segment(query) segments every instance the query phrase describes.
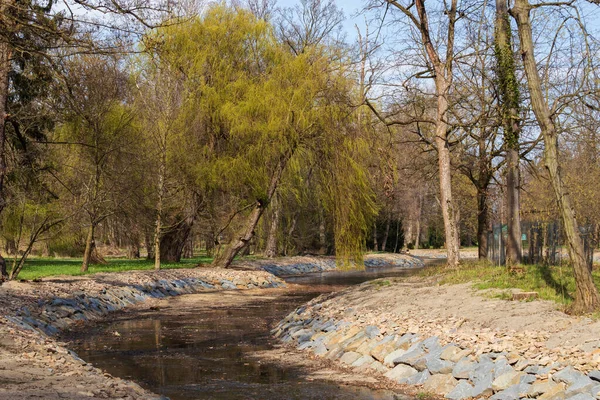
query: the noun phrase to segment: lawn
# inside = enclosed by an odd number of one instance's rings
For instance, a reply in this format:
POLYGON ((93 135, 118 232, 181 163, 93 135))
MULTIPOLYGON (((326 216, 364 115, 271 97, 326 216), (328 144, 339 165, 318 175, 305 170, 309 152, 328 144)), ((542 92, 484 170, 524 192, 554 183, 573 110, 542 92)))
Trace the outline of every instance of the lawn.
MULTIPOLYGON (((572 302, 575 289, 575 284, 571 268, 567 263, 557 266, 537 265, 522 265, 522 272, 510 272, 506 267, 494 265, 487 261, 466 261, 457 270, 447 270, 443 267, 433 268, 423 272, 428 275, 442 275, 441 284, 463 283, 472 282, 475 288, 481 290, 493 288, 498 289, 520 289, 524 291, 536 291, 541 299, 550 300, 566 306, 572 302)), ((600 271, 594 270, 593 275, 596 285, 600 288, 600 271)))
MULTIPOLYGON (((82 275, 103 272, 120 272, 136 270, 153 270, 155 261, 144 259, 106 258, 108 264, 98 265, 90 265, 88 272, 82 274, 80 271, 82 261, 81 258, 62 258, 40 257, 30 257, 18 277, 20 279, 31 280, 56 275, 82 275)), ((160 268, 167 269, 190 268, 200 264, 209 264, 213 259, 205 256, 200 256, 189 259, 184 259, 179 263, 163 263, 160 268)), ((10 270, 12 260, 7 258, 7 263, 10 270)))

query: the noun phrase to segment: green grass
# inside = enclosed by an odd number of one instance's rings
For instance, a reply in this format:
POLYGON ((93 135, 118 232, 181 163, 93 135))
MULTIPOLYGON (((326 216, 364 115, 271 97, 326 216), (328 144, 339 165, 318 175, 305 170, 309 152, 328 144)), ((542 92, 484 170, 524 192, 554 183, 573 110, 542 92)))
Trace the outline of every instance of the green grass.
MULTIPOLYGON (((455 270, 446 270, 442 266, 423 272, 428 275, 442 275, 441 284, 451 284, 472 282, 475 288, 480 290, 491 289, 498 289, 503 290, 495 297, 504 298, 510 297, 507 289, 520 289, 524 291, 533 291, 538 293, 539 298, 552 301, 567 306, 572 303, 575 290, 575 284, 570 265, 565 264, 558 266, 532 265, 522 265, 523 272, 511 272, 504 266, 495 266, 488 262, 476 261, 478 262, 468 261, 455 270)), ((600 287, 600 271, 594 271, 593 275, 596 285, 600 287)))
MULTIPOLYGON (((45 257, 30 257, 26 262, 24 267, 17 279, 31 280, 56 275, 83 275, 104 272, 120 272, 138 270, 152 270, 154 267, 154 260, 139 259, 106 258, 108 264, 100 265, 90 265, 88 272, 82 274, 80 271, 82 261, 81 258, 64 258, 64 259, 45 257)), ((179 263, 163 263, 160 268, 167 269, 190 268, 202 263, 203 264, 209 264, 213 259, 205 256, 202 256, 189 259, 184 259, 179 263)), ((10 269, 12 259, 7 259, 7 263, 10 269)))

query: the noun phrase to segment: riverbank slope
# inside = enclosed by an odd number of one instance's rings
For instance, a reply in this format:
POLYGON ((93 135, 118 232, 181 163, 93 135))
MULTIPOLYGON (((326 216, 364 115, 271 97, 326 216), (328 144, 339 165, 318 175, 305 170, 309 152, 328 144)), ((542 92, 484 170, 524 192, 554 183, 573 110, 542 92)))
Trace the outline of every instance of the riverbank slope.
POLYGON ((522 397, 561 398, 594 399, 600 393, 600 322, 587 318, 571 317, 557 310, 556 304, 545 301, 520 302, 490 298, 490 293, 475 292, 471 284, 439 286, 436 278, 409 278, 405 279, 382 279, 365 283, 347 290, 315 299, 291 313, 272 332, 284 341, 319 356, 334 360, 352 369, 378 371, 380 375, 400 383, 423 385, 423 391, 458 399, 483 396, 498 399, 514 399, 522 397))

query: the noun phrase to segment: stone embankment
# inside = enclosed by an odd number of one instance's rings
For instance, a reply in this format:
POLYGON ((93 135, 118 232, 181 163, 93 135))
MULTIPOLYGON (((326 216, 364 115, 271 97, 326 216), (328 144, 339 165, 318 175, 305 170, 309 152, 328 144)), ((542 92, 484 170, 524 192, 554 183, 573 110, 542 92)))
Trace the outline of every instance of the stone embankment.
MULTIPOLYGON (((324 272, 336 270, 337 267, 335 258, 329 257, 318 257, 300 256, 277 259, 252 261, 252 264, 277 276, 290 276, 324 272)), ((418 258, 403 254, 386 253, 384 254, 369 254, 364 257, 365 269, 390 268, 398 268, 405 269, 420 268, 424 267, 423 261, 418 258)))
POLYGON ((598 343, 597 324, 583 319, 574 319, 567 324, 563 322, 570 317, 551 309, 543 302, 527 303, 478 298, 465 285, 449 288, 424 285, 420 282, 398 285, 385 280, 366 283, 343 292, 318 298, 297 309, 280 322, 272 333, 282 341, 331 360, 336 360, 345 367, 376 374, 401 384, 422 385, 422 390, 451 399, 486 398, 501 400, 525 398, 586 400, 600 398, 600 349, 590 345, 591 340, 573 341, 579 334, 584 337, 595 336, 598 343), (445 307, 454 305, 458 296, 473 304, 472 309, 466 306, 451 313, 445 307), (481 312, 493 313, 498 310, 498 329, 492 328, 481 312), (529 311, 529 318, 534 325, 547 317, 549 324, 536 331, 526 320, 529 311), (421 316, 406 309, 412 306, 419 312, 419 307, 405 299, 411 298, 423 303, 421 316), (513 323, 515 329, 505 329, 506 322, 513 323), (570 328, 561 330, 557 321, 570 328))
POLYGON ((264 271, 245 271, 217 270, 197 268, 154 272, 134 272, 114 274, 100 274, 84 277, 59 277, 45 279, 41 282, 8 282, 0 287, 0 305, 5 316, 0 319, 0 400, 45 398, 68 399, 97 398, 141 399, 161 399, 133 382, 113 377, 87 363, 52 337, 61 331, 74 325, 104 318, 111 313, 148 300, 212 290, 229 290, 282 287, 286 284, 278 278, 264 271))

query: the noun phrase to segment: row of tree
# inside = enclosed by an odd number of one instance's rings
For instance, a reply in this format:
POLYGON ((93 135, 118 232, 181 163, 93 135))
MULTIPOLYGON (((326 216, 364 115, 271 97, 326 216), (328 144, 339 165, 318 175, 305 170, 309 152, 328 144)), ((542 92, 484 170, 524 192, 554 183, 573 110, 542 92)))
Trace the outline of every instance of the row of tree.
POLYGON ((478 244, 480 257, 486 257, 488 233, 492 220, 508 223, 507 259, 510 266, 521 262, 521 216, 562 219, 577 285, 574 312, 598 308, 600 300, 585 262, 575 214, 586 223, 597 220, 595 176, 600 172, 596 137, 598 106, 596 68, 598 44, 581 15, 595 6, 582 2, 530 4, 527 0, 480 2, 452 0, 445 2, 371 0, 364 3, 365 24, 357 28, 355 44, 346 42, 342 30, 343 14, 333 0, 301 0, 296 7, 281 8, 272 0, 212 4, 82 1, 42 4, 32 1, 4 1, 0 9, 0 112, 0 218, 7 252, 15 256, 9 274, 16 278, 30 252, 83 256, 82 271, 112 249, 127 248, 130 257, 146 253, 159 269, 162 261, 179 261, 200 246, 214 257, 215 266, 228 266, 236 255, 252 250, 270 256, 305 253, 336 254, 344 264, 360 258, 364 249, 398 251, 404 247, 446 246, 450 268, 458 266, 460 245, 478 244))

